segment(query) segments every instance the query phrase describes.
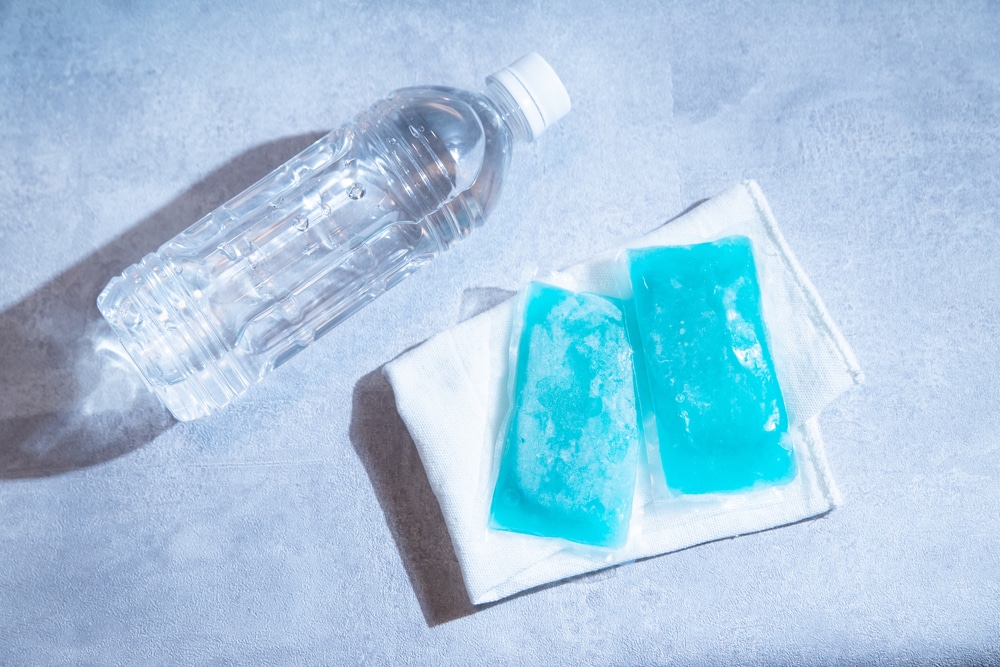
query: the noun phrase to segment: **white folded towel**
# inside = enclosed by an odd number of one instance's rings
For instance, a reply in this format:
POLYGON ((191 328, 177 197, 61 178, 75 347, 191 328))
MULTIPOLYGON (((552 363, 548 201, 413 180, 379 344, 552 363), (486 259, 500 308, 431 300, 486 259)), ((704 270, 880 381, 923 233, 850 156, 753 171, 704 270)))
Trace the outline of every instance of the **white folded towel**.
MULTIPOLYGON (((394 390, 398 411, 415 443, 447 524, 472 603, 490 602, 536 586, 618 563, 665 553, 709 541, 783 525, 825 513, 837 505, 840 498, 829 472, 816 417, 825 406, 862 378, 858 363, 781 235, 767 203, 755 182, 743 182, 626 246, 631 247, 693 244, 737 233, 752 238, 762 294, 762 310, 771 341, 772 354, 786 404, 800 472, 790 485, 740 494, 682 498, 676 502, 648 507, 634 519, 642 523, 626 545, 606 561, 594 560, 562 542, 485 528, 492 482, 493 448, 506 404, 506 378, 513 298, 432 338, 386 365, 384 372, 394 390)), ((566 271, 589 284, 607 283, 611 290, 615 249, 566 271)))

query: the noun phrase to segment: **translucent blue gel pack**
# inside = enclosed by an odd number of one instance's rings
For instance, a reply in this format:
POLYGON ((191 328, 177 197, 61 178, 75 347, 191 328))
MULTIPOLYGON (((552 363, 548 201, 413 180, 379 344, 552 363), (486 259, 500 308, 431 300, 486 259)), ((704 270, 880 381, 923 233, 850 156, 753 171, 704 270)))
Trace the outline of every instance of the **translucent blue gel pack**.
POLYGON ((631 351, 620 300, 531 281, 523 292, 520 319, 515 322, 512 344, 510 406, 506 424, 500 433, 498 470, 490 509, 491 528, 563 539, 589 546, 613 548, 624 544, 628 536, 635 487, 639 444, 631 351))
POLYGON ((717 241, 686 246, 652 247, 626 250, 623 255, 632 298, 628 303, 629 328, 635 350, 640 397, 651 464, 670 494, 703 494, 740 491, 788 482, 795 477, 797 468, 788 434, 789 425, 782 393, 776 375, 761 310, 761 296, 750 238, 730 235, 717 241))

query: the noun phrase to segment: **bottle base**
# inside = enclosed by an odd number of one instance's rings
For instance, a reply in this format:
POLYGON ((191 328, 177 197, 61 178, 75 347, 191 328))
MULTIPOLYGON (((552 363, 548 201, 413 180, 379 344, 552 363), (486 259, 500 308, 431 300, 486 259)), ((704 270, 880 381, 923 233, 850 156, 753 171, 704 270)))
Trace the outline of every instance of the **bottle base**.
POLYGON ((203 417, 229 404, 236 396, 245 392, 250 384, 218 341, 209 332, 209 325, 200 314, 192 298, 156 253, 147 255, 139 264, 131 266, 110 282, 98 298, 97 306, 149 387, 178 421, 188 421, 203 417))

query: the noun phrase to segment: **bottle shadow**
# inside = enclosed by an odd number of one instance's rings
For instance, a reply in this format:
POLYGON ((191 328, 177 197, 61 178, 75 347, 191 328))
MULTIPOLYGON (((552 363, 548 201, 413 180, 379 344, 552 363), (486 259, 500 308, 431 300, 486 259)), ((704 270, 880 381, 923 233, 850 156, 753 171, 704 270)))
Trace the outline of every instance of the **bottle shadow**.
POLYGON ((0 479, 18 479, 51 476, 99 464, 136 450, 176 423, 143 382, 96 309, 96 297, 112 277, 281 164, 324 134, 309 133, 268 142, 245 152, 226 163, 148 217, 0 313, 0 479))

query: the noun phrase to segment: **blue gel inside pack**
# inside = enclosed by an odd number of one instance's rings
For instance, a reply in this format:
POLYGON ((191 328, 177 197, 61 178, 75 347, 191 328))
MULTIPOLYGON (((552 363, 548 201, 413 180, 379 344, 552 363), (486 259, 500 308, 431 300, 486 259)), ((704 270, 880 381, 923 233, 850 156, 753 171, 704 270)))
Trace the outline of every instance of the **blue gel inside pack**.
POLYGON ((631 348, 627 338, 621 301, 592 294, 573 292, 541 283, 530 283, 526 290, 521 334, 517 345, 512 404, 491 505, 490 525, 495 528, 547 537, 557 537, 588 545, 613 548, 626 542, 632 507, 638 452, 638 436, 631 348))
POLYGON ((633 293, 631 318, 639 340, 635 341, 637 365, 646 371, 640 402, 645 410, 654 410, 660 462, 668 489, 687 494, 740 491, 758 485, 780 484, 793 479, 797 468, 787 437, 788 424, 784 401, 775 373, 761 312, 760 293, 750 239, 738 235, 714 242, 688 246, 626 250, 627 270, 633 293))

